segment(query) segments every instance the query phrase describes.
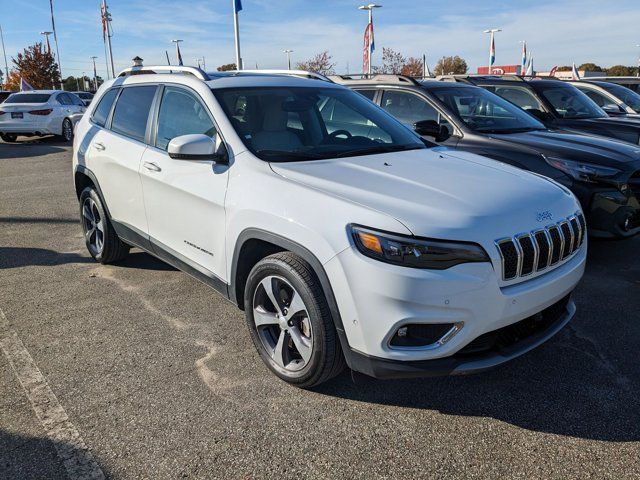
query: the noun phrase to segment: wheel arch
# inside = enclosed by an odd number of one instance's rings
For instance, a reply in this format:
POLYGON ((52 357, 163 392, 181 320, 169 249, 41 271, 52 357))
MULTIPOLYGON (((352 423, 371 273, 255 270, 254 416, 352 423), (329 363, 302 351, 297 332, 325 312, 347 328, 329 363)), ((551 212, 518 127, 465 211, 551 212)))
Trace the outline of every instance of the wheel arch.
POLYGON ((111 215, 98 181, 94 173, 89 169, 83 165, 76 165, 74 172, 74 180, 76 195, 79 200, 82 191, 87 187, 92 186, 96 189, 101 200, 104 208, 109 218, 111 218, 111 215))
POLYGON ((280 251, 289 251, 299 256, 309 264, 318 278, 323 292, 327 301, 342 348, 346 361, 350 366, 350 349, 336 300, 327 274, 322 264, 312 252, 305 247, 290 239, 261 229, 249 228, 242 231, 238 237, 233 253, 231 269, 229 294, 230 300, 236 304, 239 308, 243 309, 244 287, 249 273, 255 264, 267 256, 280 251))

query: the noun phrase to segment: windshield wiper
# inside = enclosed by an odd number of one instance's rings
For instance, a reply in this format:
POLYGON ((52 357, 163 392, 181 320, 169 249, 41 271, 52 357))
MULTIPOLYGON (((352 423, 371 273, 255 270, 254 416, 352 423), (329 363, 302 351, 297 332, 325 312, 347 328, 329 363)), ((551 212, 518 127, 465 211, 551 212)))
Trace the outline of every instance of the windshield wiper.
POLYGON ((269 160, 271 161, 278 162, 316 159, 322 159, 327 158, 326 156, 310 152, 293 151, 281 150, 274 150, 265 149, 261 150, 257 150, 256 152, 259 156, 270 157, 269 160))
POLYGON ((372 147, 341 152, 335 155, 336 158, 340 158, 344 157, 366 155, 403 151, 421 149, 426 149, 426 146, 416 145, 381 145, 372 147))

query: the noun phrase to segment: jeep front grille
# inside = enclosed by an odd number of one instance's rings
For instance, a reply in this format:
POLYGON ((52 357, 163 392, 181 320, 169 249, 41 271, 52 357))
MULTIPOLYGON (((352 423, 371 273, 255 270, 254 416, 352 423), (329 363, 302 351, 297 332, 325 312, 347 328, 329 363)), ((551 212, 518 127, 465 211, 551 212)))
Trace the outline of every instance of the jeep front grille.
POLYGON ((575 253, 583 243, 586 235, 586 223, 582 213, 578 213, 566 219, 542 229, 528 233, 520 234, 510 238, 506 238, 496 241, 502 264, 502 280, 512 280, 519 277, 525 277, 537 272, 542 271, 567 259, 575 253))

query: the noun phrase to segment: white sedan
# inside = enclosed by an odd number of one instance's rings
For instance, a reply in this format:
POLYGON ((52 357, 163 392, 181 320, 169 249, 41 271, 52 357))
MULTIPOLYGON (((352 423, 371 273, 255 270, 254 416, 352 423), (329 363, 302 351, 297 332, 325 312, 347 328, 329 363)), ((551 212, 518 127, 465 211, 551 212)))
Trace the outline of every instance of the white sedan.
POLYGON ((12 93, 0 106, 0 138, 6 142, 14 142, 19 135, 26 136, 57 135, 69 143, 73 138, 73 132, 75 124, 82 116, 86 109, 82 100, 75 94, 58 90, 36 90, 32 91, 12 93))

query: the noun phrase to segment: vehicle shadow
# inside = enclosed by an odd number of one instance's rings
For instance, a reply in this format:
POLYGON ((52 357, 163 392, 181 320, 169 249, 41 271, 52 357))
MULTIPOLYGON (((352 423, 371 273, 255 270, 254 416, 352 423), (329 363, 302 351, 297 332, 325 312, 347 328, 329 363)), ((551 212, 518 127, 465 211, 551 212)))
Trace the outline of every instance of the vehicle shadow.
POLYGON ((0 160, 27 157, 41 156, 64 152, 70 148, 72 145, 52 136, 50 137, 19 137, 18 141, 14 143, 6 143, 0 140, 0 160))
POLYGON ((12 217, 0 217, 0 223, 36 223, 59 224, 79 224, 80 220, 77 218, 60 218, 38 217, 18 217, 14 216, 12 217))
POLYGON ((407 408, 435 410, 447 415, 490 417, 528 430, 602 441, 631 442, 640 441, 640 363, 636 361, 640 334, 640 250, 640 239, 621 242, 591 242, 587 271, 574 296, 578 309, 576 316, 566 328, 543 346, 497 369, 471 376, 382 381, 348 372, 314 390, 319 393, 366 403, 373 403, 407 408))
MULTIPOLYGON (((94 259, 90 257, 88 253, 83 255, 76 253, 61 253, 49 249, 26 247, 0 247, 0 269, 19 268, 29 266, 56 266, 68 264, 78 264, 95 263, 94 259)), ((125 259, 114 264, 115 267, 160 271, 175 271, 175 268, 157 259, 151 255, 140 251, 132 251, 125 259)))
MULTIPOLYGON (((55 441, 45 436, 41 437, 26 436, 0 429, 0 478, 12 479, 23 478, 67 478, 68 473, 61 459, 55 451, 59 450, 66 455, 73 451, 73 446, 65 442, 55 441)), ((83 462, 79 462, 73 467, 76 478, 89 478, 98 473, 92 465, 83 462)), ((92 451, 91 455, 106 478, 110 478, 107 469, 92 451)), ((86 459, 80 450, 81 460, 86 459)))

